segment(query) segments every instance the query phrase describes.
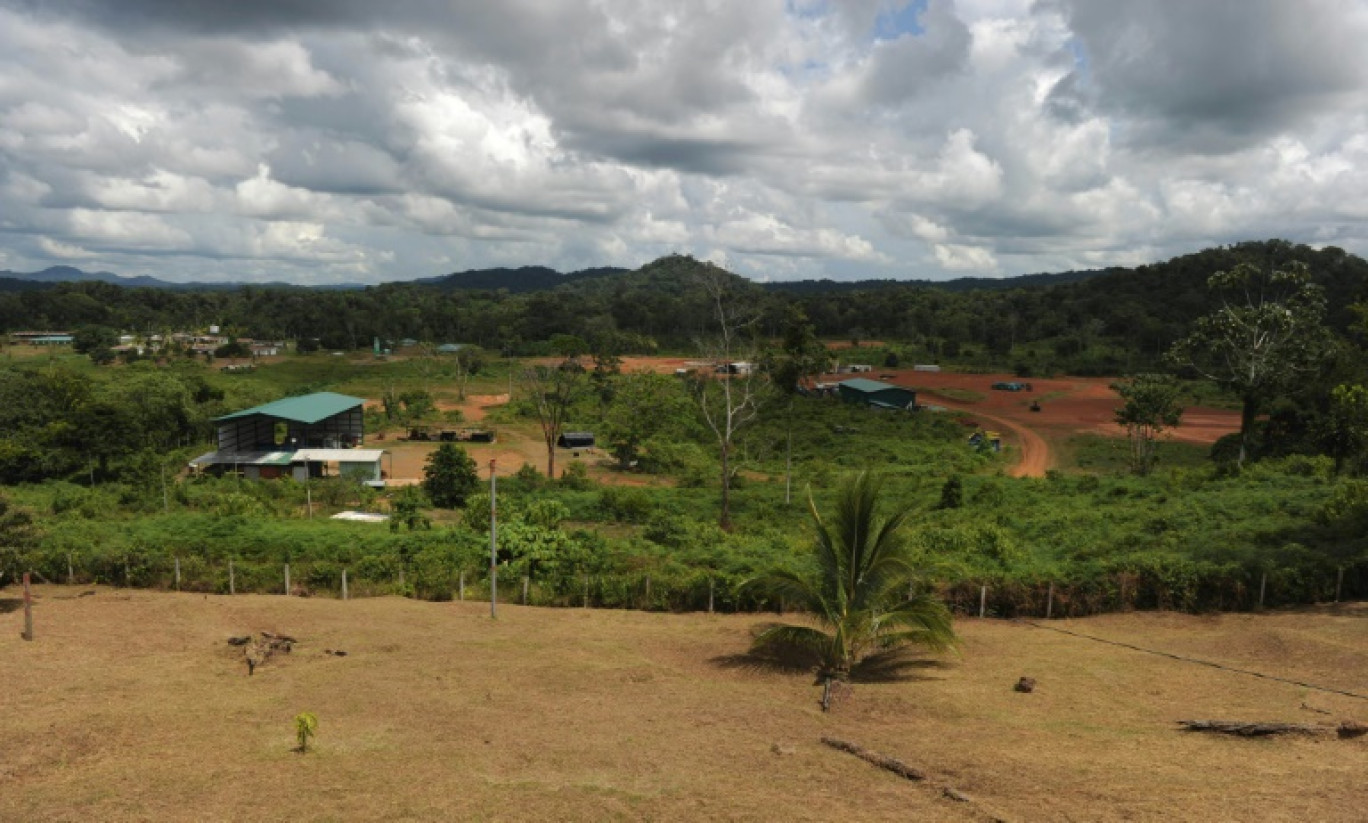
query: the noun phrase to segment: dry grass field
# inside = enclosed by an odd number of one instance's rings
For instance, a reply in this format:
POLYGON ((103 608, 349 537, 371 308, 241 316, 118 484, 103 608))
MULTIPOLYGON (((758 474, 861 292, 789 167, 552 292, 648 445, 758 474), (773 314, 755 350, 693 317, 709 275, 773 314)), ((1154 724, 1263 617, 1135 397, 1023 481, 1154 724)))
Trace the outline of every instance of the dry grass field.
MULTIPOLYGON (((736 665, 757 617, 502 607, 495 622, 480 603, 428 603, 389 598, 348 601, 260 596, 227 597, 39 586, 35 642, 23 642, 12 587, 0 594, 0 650, 6 670, 0 698, 0 820, 868 820, 1363 820, 1368 814, 1368 738, 1245 739, 1180 732, 1174 720, 1205 717, 1329 724, 1344 718, 1368 719, 1367 701, 1150 655, 1017 623, 961 620, 962 655, 941 665, 911 669, 906 679, 861 684, 829 714, 821 713, 811 678, 736 665), (225 644, 228 637, 266 629, 299 638, 293 654, 273 658, 249 677, 241 650, 225 644), (819 743, 824 734, 846 739, 928 771, 931 781, 912 783, 819 743), (307 709, 320 719, 315 751, 294 754, 292 717, 307 709), (1022 674, 1039 680, 1032 695, 1011 690, 1022 674), (973 799, 963 804, 942 795, 947 784, 973 799)), ((1049 625, 1361 693, 1368 692, 1368 606, 1263 615, 1128 614, 1049 625)))

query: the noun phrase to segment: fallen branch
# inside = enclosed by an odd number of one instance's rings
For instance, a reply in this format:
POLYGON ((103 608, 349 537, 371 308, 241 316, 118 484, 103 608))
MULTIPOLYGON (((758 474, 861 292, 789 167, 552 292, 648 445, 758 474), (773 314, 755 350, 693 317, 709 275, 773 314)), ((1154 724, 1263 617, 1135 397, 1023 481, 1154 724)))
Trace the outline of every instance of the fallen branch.
POLYGON ((940 789, 942 796, 955 802, 970 804, 977 807, 977 811, 990 823, 1005 823, 1006 818, 976 802, 974 799, 951 786, 930 781, 925 773, 894 758, 867 749, 857 744, 823 735, 821 742, 829 747, 852 754, 878 767, 891 772, 905 779, 917 782, 927 781, 940 789))
POLYGON ((1179 724, 1189 731, 1202 731, 1248 737, 1255 737, 1291 734, 1320 735, 1331 731, 1323 726, 1275 722, 1251 722, 1220 720, 1178 720, 1179 724))
POLYGON ((897 759, 871 751, 853 743, 826 736, 822 736, 821 742, 828 746, 854 755, 870 763, 893 773, 908 780, 921 781, 926 779, 926 774, 908 765, 897 759))

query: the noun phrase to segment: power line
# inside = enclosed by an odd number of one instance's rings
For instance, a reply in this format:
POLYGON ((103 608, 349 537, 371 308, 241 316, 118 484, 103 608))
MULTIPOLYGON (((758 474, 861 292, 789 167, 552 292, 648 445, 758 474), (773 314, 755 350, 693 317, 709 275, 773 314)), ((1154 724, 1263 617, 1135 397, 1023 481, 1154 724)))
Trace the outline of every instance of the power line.
POLYGON ((1054 626, 1044 625, 1026 619, 1016 618, 1012 621, 1036 628, 1052 631, 1079 638, 1184 662, 1192 663, 1234 673, 1283 683, 1319 691, 1368 701, 1368 695, 1296 680, 1230 666, 1215 662, 1142 647, 1132 644, 1093 636, 1054 626))

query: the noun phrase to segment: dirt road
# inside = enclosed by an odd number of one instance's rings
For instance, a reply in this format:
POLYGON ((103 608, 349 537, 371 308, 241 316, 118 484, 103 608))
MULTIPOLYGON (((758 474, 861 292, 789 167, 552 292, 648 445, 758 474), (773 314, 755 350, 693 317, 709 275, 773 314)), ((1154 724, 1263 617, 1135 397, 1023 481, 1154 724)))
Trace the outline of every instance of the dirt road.
MULTIPOLYGON (((988 427, 1000 430, 1020 457, 1008 474, 1019 477, 1039 477, 1058 464, 1052 442, 1060 443, 1077 434, 1087 433, 1120 438, 1126 433, 1113 419, 1121 399, 1110 387, 1112 378, 1054 378, 1026 379, 1004 374, 966 374, 890 369, 879 374, 880 380, 918 390, 920 403, 940 406, 964 413, 988 427), (1026 382, 1030 391, 1006 391, 992 389, 994 383, 1026 382), (1032 403, 1039 405, 1039 411, 1031 411, 1032 403)), ((1202 407, 1185 408, 1181 425, 1167 434, 1175 440, 1197 444, 1210 444, 1239 428, 1239 412, 1202 407)), ((842 380, 850 375, 829 375, 822 380, 842 380)))

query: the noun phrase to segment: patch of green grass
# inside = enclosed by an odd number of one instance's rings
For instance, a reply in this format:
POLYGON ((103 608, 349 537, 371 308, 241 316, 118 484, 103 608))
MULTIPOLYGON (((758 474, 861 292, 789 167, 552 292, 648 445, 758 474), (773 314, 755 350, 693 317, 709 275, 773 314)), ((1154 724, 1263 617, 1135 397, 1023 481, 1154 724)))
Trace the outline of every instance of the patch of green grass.
MULTIPOLYGON (((1061 457, 1060 464, 1074 470, 1092 474, 1127 474, 1130 470, 1130 448, 1128 440, 1081 433, 1069 438, 1058 445, 1061 457)), ((1177 441, 1169 440, 1159 443, 1157 471, 1169 468, 1198 468, 1209 464, 1209 447, 1177 441)))
POLYGON ((948 387, 946 388, 924 389, 916 389, 920 393, 939 396, 961 402, 981 402, 987 398, 984 393, 968 389, 948 387))

